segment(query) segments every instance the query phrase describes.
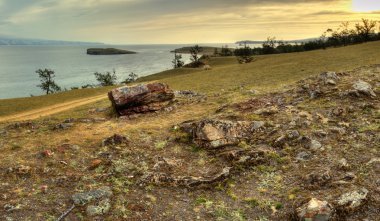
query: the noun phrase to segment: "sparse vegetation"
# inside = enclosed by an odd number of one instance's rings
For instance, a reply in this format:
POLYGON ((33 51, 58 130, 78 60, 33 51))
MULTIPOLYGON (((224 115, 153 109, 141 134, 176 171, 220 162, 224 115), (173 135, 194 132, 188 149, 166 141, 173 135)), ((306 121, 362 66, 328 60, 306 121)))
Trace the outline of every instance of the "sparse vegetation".
POLYGON ((36 72, 39 76, 41 82, 42 83, 36 86, 39 87, 44 91, 45 91, 46 95, 61 91, 61 87, 60 87, 56 84, 54 80, 55 76, 55 72, 53 70, 49 69, 38 69, 36 72))
POLYGON ((103 86, 112 86, 117 84, 117 77, 116 72, 114 69, 113 72, 100 73, 98 72, 94 73, 96 79, 102 87, 103 86))

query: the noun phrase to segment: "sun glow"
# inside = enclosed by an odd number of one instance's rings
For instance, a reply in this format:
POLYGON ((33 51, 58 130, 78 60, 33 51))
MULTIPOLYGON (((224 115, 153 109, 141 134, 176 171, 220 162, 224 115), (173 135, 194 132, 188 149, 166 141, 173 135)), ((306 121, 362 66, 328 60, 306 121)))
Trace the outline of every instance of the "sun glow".
POLYGON ((380 0, 352 0, 352 7, 353 11, 360 12, 367 12, 376 11, 380 10, 380 0))

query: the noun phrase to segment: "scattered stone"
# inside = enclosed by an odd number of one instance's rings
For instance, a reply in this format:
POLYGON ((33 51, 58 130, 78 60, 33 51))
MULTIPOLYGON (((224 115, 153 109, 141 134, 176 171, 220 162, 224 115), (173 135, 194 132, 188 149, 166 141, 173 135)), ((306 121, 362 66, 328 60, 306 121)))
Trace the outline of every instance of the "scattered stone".
POLYGON ((367 164, 367 165, 371 165, 375 163, 380 163, 380 158, 372 158, 367 164))
POLYGON ((316 151, 316 150, 320 150, 322 147, 322 145, 319 141, 315 140, 311 140, 309 146, 310 149, 316 151))
POLYGON ((360 188, 362 189, 351 192, 346 193, 341 196, 337 201, 337 206, 338 206, 340 210, 348 211, 352 211, 357 209, 361 207, 367 201, 367 197, 369 192, 366 188, 360 188))
POLYGON ((347 132, 346 131, 344 128, 338 127, 332 127, 328 129, 330 130, 330 132, 341 135, 343 135, 347 132))
POLYGON ((311 173, 306 176, 306 180, 307 184, 311 187, 319 188, 320 187, 325 186, 330 182, 332 178, 329 170, 325 171, 323 171, 315 172, 311 173))
POLYGON ((185 122, 180 125, 180 128, 183 132, 188 133, 193 142, 200 146, 207 148, 217 148, 221 147, 234 145, 238 145, 240 141, 248 137, 252 129, 252 123, 245 121, 238 121, 218 120, 207 119, 197 122, 192 121, 188 122, 185 122))
POLYGON ((48 187, 47 185, 43 185, 40 187, 41 193, 47 193, 48 187))
POLYGON ((15 170, 18 175, 27 175, 31 173, 31 167, 29 166, 19 165, 21 166, 16 167, 15 170))
POLYGON ((141 180, 140 182, 143 183, 167 184, 172 184, 170 185, 176 186, 189 187, 189 188, 198 186, 203 185, 210 185, 217 182, 221 182, 225 180, 225 179, 229 177, 231 169, 233 168, 230 167, 226 167, 219 173, 213 176, 202 177, 184 176, 175 177, 165 173, 150 172, 144 175, 141 180))
POLYGON ((106 198, 97 203, 97 205, 89 205, 86 210, 87 215, 92 216, 104 215, 108 213, 111 207, 110 200, 107 198, 106 198))
POLYGON ((339 160, 338 163, 338 167, 341 169, 346 170, 350 168, 350 165, 349 165, 347 160, 344 158, 343 158, 339 160))
POLYGON ((95 169, 101 165, 102 164, 102 160, 98 159, 96 159, 92 161, 89 167, 90 170, 95 169))
POLYGON ((275 114, 279 112, 278 108, 274 106, 271 106, 271 107, 259 109, 254 112, 254 114, 261 115, 271 115, 275 114))
POLYGON ((334 210, 332 206, 326 201, 322 201, 315 198, 312 198, 309 202, 304 205, 296 209, 297 215, 299 220, 304 221, 330 221, 334 214, 334 210))
POLYGON ((264 127, 265 123, 266 122, 260 121, 254 121, 253 124, 252 129, 254 130, 258 130, 264 127))
POLYGON ((134 86, 127 86, 118 88, 111 91, 108 95, 112 103, 114 108, 120 116, 126 116, 141 113, 152 112, 160 110, 168 105, 170 101, 174 98, 174 92, 169 89, 168 85, 161 83, 153 83, 149 84, 145 84, 134 86))
POLYGON ((97 108, 96 107, 95 112, 100 113, 106 112, 108 109, 109 108, 97 108))
POLYGON ((41 155, 44 157, 52 157, 53 156, 53 152, 50 150, 45 150, 41 152, 41 155))
POLYGON ((351 93, 349 94, 353 94, 357 96, 361 96, 359 95, 361 94, 372 97, 376 97, 376 95, 372 88, 372 86, 368 83, 364 81, 360 80, 356 82, 355 82, 353 86, 353 90, 349 92, 351 93))
POLYGON ((52 129, 57 130, 65 130, 70 128, 74 126, 74 124, 72 123, 59 123, 61 124, 58 124, 52 129))
POLYGON ((303 152, 298 153, 296 159, 299 161, 307 161, 311 159, 312 158, 312 154, 311 153, 307 151, 303 151, 303 152))
POLYGON ((110 198, 113 194, 110 187, 105 186, 98 189, 82 193, 77 193, 73 195, 72 196, 73 203, 78 206, 83 206, 94 201, 100 200, 101 199, 110 198))
POLYGON ((127 144, 128 142, 128 138, 124 136, 118 134, 114 134, 114 135, 104 140, 103 140, 102 144, 103 148, 105 146, 112 146, 116 145, 127 144))

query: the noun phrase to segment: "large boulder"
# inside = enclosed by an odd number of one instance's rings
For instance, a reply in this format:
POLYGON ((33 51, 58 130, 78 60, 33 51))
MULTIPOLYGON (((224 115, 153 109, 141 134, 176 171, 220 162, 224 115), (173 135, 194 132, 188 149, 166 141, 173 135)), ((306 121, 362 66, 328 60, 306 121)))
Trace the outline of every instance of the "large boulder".
POLYGON ((118 88, 110 91, 108 95, 114 107, 118 114, 123 115, 130 115, 149 112, 157 111, 167 106, 170 101, 175 97, 174 93, 166 84, 162 83, 152 83, 150 84, 144 84, 133 86, 127 86, 118 88))

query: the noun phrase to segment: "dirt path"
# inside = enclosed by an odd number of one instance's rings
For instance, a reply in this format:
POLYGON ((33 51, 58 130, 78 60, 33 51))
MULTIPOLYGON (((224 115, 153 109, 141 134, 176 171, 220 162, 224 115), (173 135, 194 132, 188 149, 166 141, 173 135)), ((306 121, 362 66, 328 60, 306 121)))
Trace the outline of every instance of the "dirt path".
POLYGON ((31 120, 46 116, 52 115, 61 112, 81 106, 88 104, 107 98, 106 94, 93 97, 85 98, 67 102, 54 105, 42 108, 24 112, 13 115, 3 116, 5 117, 0 117, 0 122, 22 121, 23 120, 31 120))

